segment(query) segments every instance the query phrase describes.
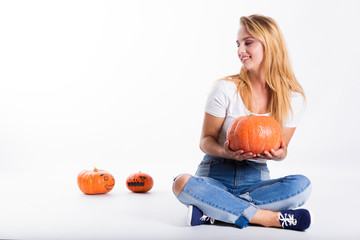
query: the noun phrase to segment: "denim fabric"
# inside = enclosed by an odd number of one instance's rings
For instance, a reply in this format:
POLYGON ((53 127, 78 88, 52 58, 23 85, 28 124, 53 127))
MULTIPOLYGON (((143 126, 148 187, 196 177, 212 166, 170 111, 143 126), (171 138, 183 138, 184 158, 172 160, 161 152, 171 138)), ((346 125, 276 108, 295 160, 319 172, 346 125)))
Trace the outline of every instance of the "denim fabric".
POLYGON ((270 179, 270 174, 266 163, 259 163, 246 160, 240 161, 205 155, 197 170, 196 175, 191 177, 186 184, 182 191, 177 197, 179 201, 186 205, 192 205, 196 206, 204 212, 207 216, 223 222, 232 223, 242 228, 247 226, 249 221, 253 218, 259 208, 277 211, 296 208, 304 204, 309 197, 311 192, 311 183, 309 179, 302 175, 292 175, 277 179, 270 179))

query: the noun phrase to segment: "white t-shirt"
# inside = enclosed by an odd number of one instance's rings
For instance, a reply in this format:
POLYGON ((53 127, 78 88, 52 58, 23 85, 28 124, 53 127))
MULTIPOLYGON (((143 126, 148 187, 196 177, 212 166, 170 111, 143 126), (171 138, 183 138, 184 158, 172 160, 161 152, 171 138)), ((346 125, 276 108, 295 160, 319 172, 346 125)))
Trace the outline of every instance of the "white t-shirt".
MULTIPOLYGON (((225 80, 218 81, 209 95, 205 107, 205 112, 213 116, 218 117, 225 117, 225 120, 221 129, 217 142, 222 146, 223 146, 226 140, 226 136, 227 130, 232 121, 237 118, 243 116, 247 116, 251 114, 256 115, 262 115, 269 116, 269 113, 265 114, 255 114, 248 110, 245 106, 234 82, 225 80)), ((293 114, 290 113, 288 118, 285 122, 284 126, 292 128, 296 127, 305 109, 304 99, 301 94, 297 93, 293 93, 291 101, 292 110, 293 114)), ((259 159, 255 160, 250 160, 253 161, 262 163, 266 162, 266 159, 259 159)))

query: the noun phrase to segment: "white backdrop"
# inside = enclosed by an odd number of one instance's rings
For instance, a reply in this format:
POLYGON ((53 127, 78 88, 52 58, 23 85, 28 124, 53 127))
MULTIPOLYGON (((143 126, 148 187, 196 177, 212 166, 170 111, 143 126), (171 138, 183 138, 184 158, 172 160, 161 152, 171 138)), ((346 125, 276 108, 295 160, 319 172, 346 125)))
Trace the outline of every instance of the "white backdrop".
POLYGON ((266 1, 208 1, 0 1, 0 175, 15 175, 14 180, 0 182, 3 186, 16 183, 20 185, 28 180, 25 176, 46 174, 52 183, 66 177, 76 185, 76 175, 81 170, 95 167, 107 170, 115 175, 119 189, 129 174, 140 170, 151 174, 155 181, 155 187, 171 185, 171 177, 183 172, 193 173, 203 154, 198 147, 206 96, 215 80, 224 76, 237 73, 240 68, 235 41, 240 16, 257 13, 272 17, 278 22, 286 40, 296 76, 304 88, 307 95, 307 110, 290 144, 288 158, 280 163, 270 163, 274 176, 299 172, 311 177, 316 175, 352 177, 356 175, 359 166, 358 148, 360 113, 359 75, 360 35, 357 26, 360 22, 358 1, 266 1))

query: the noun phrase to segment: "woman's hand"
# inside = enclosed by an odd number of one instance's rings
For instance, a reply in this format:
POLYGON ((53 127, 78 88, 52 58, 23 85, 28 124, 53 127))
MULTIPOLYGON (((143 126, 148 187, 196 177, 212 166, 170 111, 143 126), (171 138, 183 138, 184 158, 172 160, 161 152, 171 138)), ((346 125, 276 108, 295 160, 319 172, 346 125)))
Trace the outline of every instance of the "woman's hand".
POLYGON ((255 158, 264 159, 279 161, 282 160, 286 157, 287 153, 287 148, 285 142, 286 141, 282 141, 279 149, 275 151, 276 150, 272 149, 269 151, 264 151, 264 153, 255 155, 258 156, 255 158))
POLYGON ((233 159, 239 161, 244 161, 242 160, 257 158, 257 155, 250 152, 246 152, 246 153, 242 150, 234 151, 230 149, 229 145, 229 141, 227 140, 224 144, 224 152, 223 156, 224 158, 233 159))

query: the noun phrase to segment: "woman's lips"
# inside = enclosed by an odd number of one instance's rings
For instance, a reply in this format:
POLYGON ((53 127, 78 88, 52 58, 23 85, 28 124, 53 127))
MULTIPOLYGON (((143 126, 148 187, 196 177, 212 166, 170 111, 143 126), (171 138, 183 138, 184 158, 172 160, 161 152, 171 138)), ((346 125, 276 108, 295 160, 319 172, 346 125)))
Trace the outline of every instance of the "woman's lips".
POLYGON ((246 57, 242 58, 242 61, 243 63, 250 59, 250 57, 246 57))

